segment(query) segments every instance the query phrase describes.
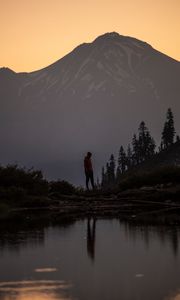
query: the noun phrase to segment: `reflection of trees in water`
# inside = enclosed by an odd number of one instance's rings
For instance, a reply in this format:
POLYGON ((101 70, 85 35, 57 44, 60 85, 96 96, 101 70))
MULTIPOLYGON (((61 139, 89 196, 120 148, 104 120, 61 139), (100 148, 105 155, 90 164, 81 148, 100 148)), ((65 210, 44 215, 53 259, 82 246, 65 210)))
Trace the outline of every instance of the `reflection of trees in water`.
POLYGON ((170 235, 170 239, 174 253, 175 257, 177 255, 179 246, 179 241, 178 232, 177 228, 174 228, 170 235))
MULTIPOLYGON (((50 227, 58 228, 59 231, 68 229, 73 226, 77 219, 68 217, 60 218, 58 214, 52 214, 43 212, 42 215, 37 213, 27 214, 16 214, 8 220, 1 220, 0 229, 0 250, 3 251, 10 247, 14 251, 19 251, 20 247, 26 247, 30 245, 38 245, 44 243, 46 229, 50 227)), ((176 226, 172 223, 172 224, 164 222, 156 222, 155 218, 146 220, 139 220, 135 218, 131 219, 124 219, 119 220, 121 226, 125 233, 127 238, 134 240, 141 238, 145 242, 147 249, 155 237, 156 237, 160 240, 162 245, 169 243, 170 244, 175 255, 177 255, 179 248, 180 227, 176 226)), ((96 229, 97 223, 97 218, 93 217, 87 219, 87 252, 92 261, 95 259, 96 229)))
POLYGON ((15 214, 10 218, 5 220, 1 220, 0 231, 0 249, 2 250, 8 247, 15 251, 19 251, 20 247, 25 247, 29 245, 36 245, 43 244, 45 239, 45 232, 48 227, 55 227, 63 231, 73 225, 76 219, 63 218, 59 219, 55 214, 51 215, 50 213, 46 214, 44 213, 42 214, 15 214))
MULTIPOLYGON (((145 224, 145 222, 144 221, 142 225, 141 222, 137 222, 120 221, 120 224, 123 228, 125 232, 126 236, 135 241, 140 239, 141 238, 144 242, 147 248, 151 245, 152 240, 156 237, 160 240, 163 245, 169 242, 171 246, 174 254, 176 256, 178 252, 179 246, 179 240, 180 228, 172 226, 163 225, 157 224, 159 225, 151 224, 145 224)), ((87 252, 89 257, 93 260, 95 259, 95 254, 96 232, 96 225, 97 219, 95 218, 88 218, 87 221, 87 252)))
POLYGON ((162 245, 164 245, 169 242, 171 246, 175 256, 177 255, 179 247, 180 229, 179 227, 172 225, 160 225, 159 222, 156 226, 154 222, 153 221, 153 225, 148 222, 147 221, 147 225, 143 220, 143 224, 139 221, 133 221, 127 222, 129 221, 120 221, 121 226, 123 226, 125 231, 126 236, 134 240, 135 241, 141 237, 141 238, 145 243, 148 249, 151 242, 156 236, 160 240, 162 245))
POLYGON ((93 261, 95 257, 95 244, 96 228, 96 219, 94 218, 88 218, 87 223, 87 252, 89 256, 93 261))

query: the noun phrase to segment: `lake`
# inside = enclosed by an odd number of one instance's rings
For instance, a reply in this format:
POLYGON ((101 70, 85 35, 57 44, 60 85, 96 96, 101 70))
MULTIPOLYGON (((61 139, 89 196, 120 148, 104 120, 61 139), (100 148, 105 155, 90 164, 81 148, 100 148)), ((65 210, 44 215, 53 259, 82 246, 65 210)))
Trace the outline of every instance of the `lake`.
POLYGON ((53 300, 57 299, 62 300, 145 300, 180 300, 180 251, 179 247, 180 229, 178 225, 155 225, 117 219, 79 219, 49 220, 39 217, 34 218, 28 215, 22 218, 17 216, 12 220, 1 222, 0 235, 0 300, 53 300))

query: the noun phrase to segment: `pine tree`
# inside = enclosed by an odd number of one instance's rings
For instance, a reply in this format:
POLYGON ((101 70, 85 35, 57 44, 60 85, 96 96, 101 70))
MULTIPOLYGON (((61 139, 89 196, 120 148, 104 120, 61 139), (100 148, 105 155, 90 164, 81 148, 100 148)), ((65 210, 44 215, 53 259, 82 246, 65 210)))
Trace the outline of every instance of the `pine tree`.
POLYGON ((144 160, 145 160, 151 157, 155 154, 155 151, 156 145, 154 140, 151 136, 149 131, 147 131, 145 135, 145 143, 144 148, 145 146, 144 153, 144 160))
POLYGON ((114 156, 115 155, 111 154, 109 162, 109 171, 108 169, 109 173, 109 180, 108 180, 110 185, 114 183, 115 181, 115 161, 114 156))
POLYGON ((109 185, 110 185, 111 179, 111 173, 110 175, 111 171, 110 173, 110 167, 108 161, 106 164, 106 170, 105 174, 106 182, 106 186, 109 185))
POLYGON ((101 176, 102 176, 101 182, 101 186, 104 187, 106 184, 106 176, 105 171, 103 166, 102 168, 102 172, 101 176))
POLYGON ((128 144, 127 153, 126 157, 126 161, 127 169, 129 170, 133 165, 133 156, 130 144, 128 144))
POLYGON ((175 132, 174 123, 174 118, 173 114, 171 110, 171 108, 168 108, 166 115, 166 121, 165 121, 162 133, 162 143, 163 149, 167 149, 168 147, 174 143, 175 132))
POLYGON ((153 138, 152 138, 148 129, 146 126, 144 121, 142 121, 138 129, 139 134, 138 135, 138 139, 135 134, 133 137, 132 143, 133 149, 133 161, 136 166, 138 164, 153 156, 155 152, 155 148, 156 146, 153 138))
POLYGON ((137 165, 139 162, 139 149, 138 142, 136 134, 133 135, 132 144, 132 161, 133 165, 137 165))
POLYGON ((179 142, 180 140, 180 136, 178 135, 176 135, 176 142, 179 142))
POLYGON ((120 178, 121 174, 121 171, 118 165, 116 172, 116 181, 118 182, 120 178))
POLYGON ((140 124, 139 129, 138 127, 139 135, 138 144, 139 156, 139 160, 141 163, 144 159, 146 154, 146 146, 147 148, 146 142, 146 138, 147 128, 144 121, 143 120, 140 124))
POLYGON ((120 172, 120 174, 123 174, 124 173, 126 169, 126 165, 127 161, 126 154, 124 150, 123 146, 121 146, 119 151, 118 162, 118 168, 120 172))
POLYGON ((142 162, 149 158, 153 156, 155 152, 155 148, 156 146, 153 138, 152 138, 148 129, 146 126, 144 121, 143 120, 140 124, 139 129, 139 146, 140 162, 142 162))

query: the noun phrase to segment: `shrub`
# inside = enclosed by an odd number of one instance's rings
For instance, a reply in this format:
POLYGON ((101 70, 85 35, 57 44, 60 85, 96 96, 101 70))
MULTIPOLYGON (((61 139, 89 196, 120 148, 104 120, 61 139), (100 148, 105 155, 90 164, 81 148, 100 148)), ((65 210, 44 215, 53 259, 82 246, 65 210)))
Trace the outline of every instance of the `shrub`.
POLYGON ((0 166, 0 187, 2 187, 8 190, 10 188, 14 187, 17 193, 17 189, 21 189, 25 190, 28 194, 33 195, 46 195, 48 192, 48 183, 43 177, 42 172, 38 170, 30 169, 26 170, 25 168, 21 168, 16 165, 9 165, 5 167, 0 166))
POLYGON ((63 181, 57 180, 59 181, 53 181, 49 183, 49 192, 52 194, 69 195, 75 193, 76 190, 74 186, 66 181, 62 180, 63 181))
POLYGON ((0 188, 0 199, 13 200, 20 201, 25 199, 27 195, 26 191, 22 188, 20 187, 10 186, 12 187, 4 188, 0 188))
POLYGON ((153 170, 148 172, 139 171, 138 173, 129 175, 123 178, 119 184, 119 187, 122 189, 135 188, 139 188, 143 186, 151 186, 159 184, 175 183, 179 183, 180 181, 180 167, 174 166, 165 166, 163 167, 156 168, 153 170))

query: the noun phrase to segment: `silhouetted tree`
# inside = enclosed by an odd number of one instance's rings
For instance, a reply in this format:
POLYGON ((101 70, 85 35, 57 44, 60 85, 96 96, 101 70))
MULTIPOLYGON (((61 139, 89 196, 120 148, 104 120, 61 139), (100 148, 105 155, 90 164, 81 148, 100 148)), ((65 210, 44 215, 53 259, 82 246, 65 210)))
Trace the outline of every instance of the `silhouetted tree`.
POLYGON ((109 175, 109 179, 108 177, 109 181, 108 179, 110 185, 114 183, 115 181, 115 161, 114 156, 115 155, 111 154, 109 162, 109 171, 108 169, 109 173, 108 171, 109 175))
POLYGON ((126 157, 126 161, 127 169, 129 170, 133 165, 133 155, 130 144, 128 144, 127 153, 126 157))
POLYGON ((102 180, 101 181, 101 185, 103 188, 106 184, 106 176, 105 172, 104 167, 102 167, 102 171, 101 176, 102 180))
POLYGON ((168 147, 174 143, 175 132, 174 123, 174 119, 173 114, 171 110, 171 108, 168 108, 166 115, 166 121, 165 121, 162 133, 162 147, 163 149, 167 149, 168 147))
POLYGON ((159 145, 158 149, 160 153, 163 149, 163 144, 161 140, 160 147, 159 145))
POLYGON ((110 180, 110 169, 108 161, 106 164, 106 174, 105 172, 106 176, 106 184, 109 184, 110 180))
POLYGON ((119 151, 118 162, 118 168, 120 172, 120 174, 123 174, 124 173, 126 169, 126 165, 127 161, 126 154, 124 150, 123 146, 121 146, 119 151))
POLYGON ((103 188, 108 186, 110 184, 111 176, 110 168, 109 163, 106 163, 106 171, 104 167, 102 169, 102 176, 101 185, 103 188))
POLYGON ((120 181, 119 180, 121 176, 121 171, 119 167, 119 165, 116 170, 116 174, 115 178, 116 176, 116 181, 120 181))
POLYGON ((133 165, 137 165, 139 162, 139 149, 138 142, 136 134, 133 135, 132 144, 132 159, 133 165))
POLYGON ((106 170, 103 166, 102 171, 102 176, 101 185, 103 188, 108 186, 109 185, 110 177, 110 172, 109 163, 106 163, 106 170))
POLYGON ((155 148, 156 146, 153 138, 152 138, 148 129, 146 126, 144 121, 142 121, 138 129, 138 139, 135 134, 133 137, 132 143, 133 151, 133 163, 136 165, 140 163, 153 156, 155 152, 155 148))
POLYGON ((176 142, 179 142, 180 140, 180 136, 178 135, 176 135, 176 142))
POLYGON ((155 154, 155 150, 156 146, 154 139, 151 136, 149 131, 147 131, 145 135, 145 139, 144 160, 145 160, 151 157, 155 154))

